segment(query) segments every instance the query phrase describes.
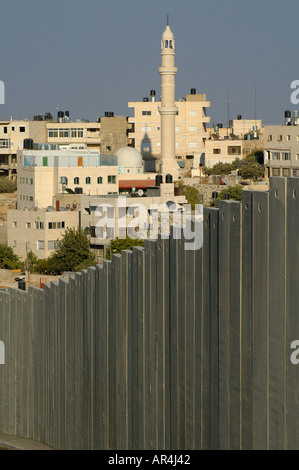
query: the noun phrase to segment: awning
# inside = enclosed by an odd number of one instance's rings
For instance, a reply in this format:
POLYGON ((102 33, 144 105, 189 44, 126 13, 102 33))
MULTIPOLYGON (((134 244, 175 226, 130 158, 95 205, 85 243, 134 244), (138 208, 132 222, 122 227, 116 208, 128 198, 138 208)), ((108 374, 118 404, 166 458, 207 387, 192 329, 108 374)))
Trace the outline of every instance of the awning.
POLYGON ((156 184, 155 180, 151 180, 153 179, 149 180, 119 180, 119 189, 132 189, 134 186, 137 190, 140 189, 145 189, 150 186, 155 186, 156 184))

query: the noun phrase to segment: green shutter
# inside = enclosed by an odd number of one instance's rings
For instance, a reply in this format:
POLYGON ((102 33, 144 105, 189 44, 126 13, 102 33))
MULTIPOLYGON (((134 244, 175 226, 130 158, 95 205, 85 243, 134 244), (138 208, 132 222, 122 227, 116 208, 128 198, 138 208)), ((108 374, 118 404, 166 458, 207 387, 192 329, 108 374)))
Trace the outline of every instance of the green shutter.
POLYGON ((43 157, 43 166, 48 166, 48 157, 43 157))

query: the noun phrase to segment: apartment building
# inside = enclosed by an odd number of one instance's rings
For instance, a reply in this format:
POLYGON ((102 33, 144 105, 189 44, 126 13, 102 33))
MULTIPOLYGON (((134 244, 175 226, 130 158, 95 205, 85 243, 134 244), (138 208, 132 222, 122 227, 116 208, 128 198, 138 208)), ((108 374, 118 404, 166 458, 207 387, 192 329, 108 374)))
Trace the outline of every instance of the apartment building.
POLYGON ((110 244, 112 238, 124 236, 150 238, 150 230, 157 230, 160 234, 162 227, 166 234, 171 224, 171 218, 163 218, 162 214, 166 214, 170 215, 170 207, 174 205, 179 208, 187 203, 185 196, 181 195, 175 195, 174 183, 164 183, 157 187, 152 187, 147 189, 146 193, 140 192, 133 195, 92 196, 82 195, 80 204, 81 210, 81 223, 82 227, 90 236, 90 246, 97 256, 103 257, 107 248, 110 244), (141 208, 145 208, 145 213, 148 217, 144 220, 141 215, 141 208), (152 217, 155 212, 157 217, 152 217))
POLYGON ((46 128, 46 122, 23 120, 13 120, 9 121, 0 121, 0 176, 6 176, 12 179, 16 179, 17 173, 17 151, 23 148, 23 144, 24 140, 30 138, 34 140, 35 142, 40 143, 46 142, 47 137, 46 128))
POLYGON ((93 194, 97 195, 104 194, 118 193, 118 173, 117 158, 114 156, 102 156, 98 152, 89 150, 24 150, 18 152, 18 209, 31 209, 35 207, 44 208, 53 205, 54 197, 57 193, 65 192, 74 193, 79 191, 86 194, 93 194))
POLYGON ((30 139, 32 148, 36 148, 40 144, 44 144, 46 149, 49 144, 53 146, 59 146, 63 149, 70 147, 84 149, 84 148, 97 151, 107 155, 113 155, 117 149, 128 145, 128 133, 131 126, 128 122, 128 117, 116 116, 111 112, 106 112, 104 117, 99 118, 97 122, 78 121, 72 122, 67 118, 58 118, 56 122, 47 119, 42 116, 35 116, 33 121, 29 120, 17 121, 13 120, 0 122, 0 175, 7 176, 11 179, 16 179, 17 173, 17 151, 24 149, 24 140, 30 139))
POLYGON ((290 177, 299 176, 299 125, 270 125, 265 127, 265 138, 264 161, 267 171, 267 177, 278 176, 290 177))
MULTIPOLYGON (((190 94, 174 103, 178 110, 175 122, 176 142, 176 159, 183 160, 189 159, 193 161, 199 162, 201 156, 204 151, 204 140, 208 138, 207 125, 211 120, 207 115, 207 110, 210 106, 205 94, 197 94, 195 89, 192 89, 190 94)), ((142 102, 129 102, 128 107, 134 109, 134 116, 129 118, 129 122, 132 126, 131 131, 129 128, 129 144, 135 147, 142 155, 145 165, 144 167, 145 171, 156 171, 161 154, 161 118, 158 109, 161 105, 161 101, 156 101, 155 91, 151 90, 151 98, 144 98, 142 102)))
POLYGON ((51 255, 57 246, 57 240, 62 238, 67 228, 78 228, 79 212, 76 210, 67 210, 59 211, 43 209, 33 210, 9 210, 7 214, 7 233, 8 245, 12 247, 14 251, 21 259, 25 259, 30 249, 40 259, 44 259, 51 255))
POLYGON ((221 162, 224 163, 231 163, 237 158, 241 159, 253 151, 263 149, 264 144, 263 139, 251 139, 249 140, 239 139, 230 135, 228 138, 226 137, 219 138, 221 137, 215 135, 205 142, 205 149, 204 166, 211 167, 217 163, 221 162))

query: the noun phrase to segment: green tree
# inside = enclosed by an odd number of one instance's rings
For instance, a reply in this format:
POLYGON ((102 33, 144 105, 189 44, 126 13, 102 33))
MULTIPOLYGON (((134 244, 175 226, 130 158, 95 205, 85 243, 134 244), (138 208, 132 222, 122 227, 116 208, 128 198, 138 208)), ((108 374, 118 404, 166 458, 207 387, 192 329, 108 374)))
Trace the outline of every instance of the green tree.
POLYGON ((13 193, 17 188, 17 182, 15 179, 14 181, 9 179, 10 178, 6 177, 1 176, 0 179, 0 193, 13 193))
POLYGON ((83 262, 85 268, 96 264, 94 256, 90 249, 89 243, 89 239, 82 229, 68 228, 65 232, 63 238, 57 242, 58 244, 57 248, 53 254, 47 259, 48 274, 60 275, 65 271, 77 271, 83 262))
POLYGON ((111 258, 111 254, 119 254, 124 250, 131 250, 133 246, 144 246, 144 240, 140 239, 133 239, 127 236, 123 239, 117 238, 111 241, 111 245, 108 248, 106 254, 106 259, 110 260, 111 258))
POLYGON ((258 163, 256 162, 249 162, 246 164, 242 165, 239 171, 240 176, 244 179, 251 179, 255 180, 255 181, 264 177, 264 167, 258 163))
POLYGON ((231 173, 231 172, 234 168, 232 165, 232 164, 220 162, 219 162, 210 168, 204 168, 204 173, 207 175, 227 175, 231 173))
POLYGON ((225 199, 225 195, 228 194, 229 194, 231 200, 241 201, 242 199, 243 190, 242 186, 229 186, 225 188, 219 193, 218 198, 222 200, 225 199))
POLYGON ((201 195, 199 191, 195 187, 191 186, 183 186, 183 193, 187 200, 187 203, 191 205, 191 209, 194 210, 196 204, 200 204, 202 196, 201 195))
POLYGON ((25 264, 21 262, 19 258, 14 252, 12 247, 6 245, 0 244, 0 268, 3 269, 23 269, 25 264))

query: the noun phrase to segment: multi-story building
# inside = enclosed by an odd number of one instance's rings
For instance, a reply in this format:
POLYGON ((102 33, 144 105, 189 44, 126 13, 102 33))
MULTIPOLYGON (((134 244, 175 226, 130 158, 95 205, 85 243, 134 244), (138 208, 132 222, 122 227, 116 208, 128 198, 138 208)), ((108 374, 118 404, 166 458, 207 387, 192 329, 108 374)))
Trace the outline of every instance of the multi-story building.
POLYGON ((77 144, 89 149, 102 151, 101 153, 109 155, 113 154, 118 148, 127 146, 128 142, 128 131, 129 129, 128 118, 121 116, 114 116, 114 114, 106 112, 108 116, 100 117, 97 123, 85 122, 47 122, 47 143, 64 146, 77 144))
POLYGON ((265 141, 264 158, 264 162, 267 169, 267 177, 278 176, 299 176, 299 125, 270 125, 265 127, 264 134, 265 141))
POLYGON ((7 176, 11 179, 16 179, 17 169, 17 151, 23 148, 23 144, 24 140, 30 138, 34 140, 35 142, 40 143, 46 142, 47 138, 46 127, 46 122, 24 120, 22 121, 16 121, 13 120, 9 121, 0 121, 0 175, 7 176))
POLYGON ((31 209, 35 207, 42 208, 53 205, 54 196, 58 193, 63 192, 72 192, 81 191, 86 194, 101 194, 118 193, 118 173, 117 158, 113 156, 101 156, 97 151, 83 150, 24 150, 18 152, 18 209, 22 209, 26 208, 31 209))
POLYGON ((223 137, 221 138, 215 135, 215 136, 205 142, 205 149, 204 166, 211 167, 217 163, 221 162, 224 163, 231 163, 237 158, 243 158, 254 150, 258 150, 263 149, 263 139, 257 139, 245 140, 230 136, 229 138, 223 137))
MULTIPOLYGON (((192 89, 190 94, 176 102, 175 105, 178 109, 178 113, 175 117, 175 129, 176 141, 175 146, 177 160, 183 160, 188 159, 199 162, 201 156, 204 151, 204 142, 208 135, 206 126, 210 121, 206 111, 210 104, 207 100, 205 94, 197 94, 195 89, 192 89)), ((141 153, 145 163, 145 171, 156 171, 161 155, 161 117, 158 110, 161 106, 161 101, 156 101, 155 96, 155 91, 151 90, 151 99, 146 98, 141 102, 129 102, 128 107, 134 109, 134 116, 129 118, 129 122, 132 126, 132 130, 129 130, 129 144, 134 146, 141 153)))
POLYGON ((79 212, 74 210, 60 211, 51 211, 44 209, 33 210, 9 210, 7 216, 7 235, 8 245, 13 247, 14 251, 21 259, 25 259, 30 250, 40 259, 45 259, 57 248, 57 240, 62 238, 67 228, 78 228, 78 216, 79 212))
POLYGON ((35 116, 34 120, 24 120, 19 121, 13 120, 0 122, 0 175, 7 176, 11 179, 16 179, 17 173, 17 151, 24 149, 24 140, 28 139, 32 141, 33 148, 39 147, 39 144, 44 144, 47 149, 47 144, 59 146, 63 149, 70 147, 83 149, 84 148, 97 151, 107 155, 113 155, 117 149, 128 145, 128 132, 132 125, 128 123, 128 117, 116 116, 110 112, 106 112, 104 117, 99 118, 98 121, 93 123, 84 121, 71 122, 70 120, 58 119, 56 123, 52 120, 44 120, 42 116, 35 116))

